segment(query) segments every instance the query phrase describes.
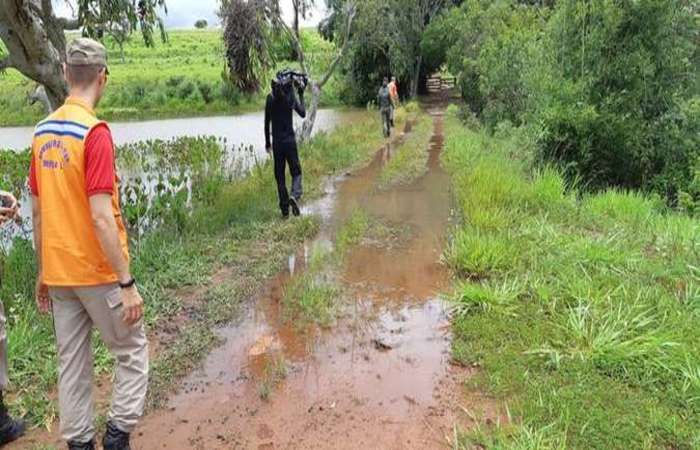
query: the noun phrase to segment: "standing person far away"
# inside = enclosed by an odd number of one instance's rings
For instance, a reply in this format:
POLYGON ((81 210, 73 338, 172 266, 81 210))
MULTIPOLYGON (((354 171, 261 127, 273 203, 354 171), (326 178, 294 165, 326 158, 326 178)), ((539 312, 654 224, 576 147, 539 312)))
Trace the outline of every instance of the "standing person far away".
POLYGON ((384 76, 382 84, 378 92, 377 102, 380 110, 381 117, 384 136, 388 138, 391 133, 391 121, 393 106, 388 85, 388 78, 384 76))
POLYGON ((398 87, 396 77, 392 76, 389 84, 388 85, 390 95, 392 104, 391 121, 391 126, 393 127, 395 126, 394 121, 395 111, 399 105, 399 100, 398 87))
POLYGON ((127 235, 120 211, 114 147, 110 130, 106 123, 97 119, 94 110, 106 89, 108 72, 105 47, 92 39, 80 38, 69 44, 64 70, 70 93, 65 104, 36 126, 33 139, 30 178, 33 205, 34 237, 39 267, 36 289, 37 304, 41 312, 53 312, 58 354, 58 390, 61 434, 71 450, 91 450, 95 448, 95 436, 92 389, 93 361, 91 346, 92 327, 97 328, 102 339, 116 360, 111 406, 102 443, 105 450, 130 450, 130 436, 143 412, 148 380, 148 350, 143 321, 143 302, 130 271, 127 235))
MULTIPOLYGON (((6 388, 8 383, 7 335, 5 328, 6 320, 4 310, 4 306, 0 298, 0 447, 17 439, 23 435, 25 431, 25 424, 20 420, 11 418, 4 403, 3 392, 6 388)), ((0 190, 0 226, 16 218, 18 213, 18 205, 17 201, 13 195, 7 192, 0 190)))
POLYGON ((272 151, 274 162, 274 172, 278 190, 279 205, 284 219, 288 218, 290 206, 295 217, 300 215, 299 202, 303 192, 302 185, 302 172, 298 154, 293 121, 293 110, 303 119, 306 115, 303 95, 305 86, 297 85, 291 72, 278 72, 276 79, 272 81, 272 89, 266 100, 264 127, 266 152, 272 151), (287 189, 285 172, 287 163, 292 179, 290 196, 287 189), (295 94, 295 85, 298 92, 298 100, 295 94), (270 127, 272 132, 270 137, 270 127))

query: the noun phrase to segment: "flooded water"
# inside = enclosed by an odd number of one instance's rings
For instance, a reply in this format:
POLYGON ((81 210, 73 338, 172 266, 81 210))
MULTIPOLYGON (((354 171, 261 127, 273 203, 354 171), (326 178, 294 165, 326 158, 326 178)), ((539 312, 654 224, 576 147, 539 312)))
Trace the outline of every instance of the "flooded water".
MULTIPOLYGON (((258 161, 263 161, 269 157, 264 148, 264 114, 259 112, 230 116, 208 117, 157 120, 137 122, 122 122, 110 123, 115 144, 120 145, 142 141, 157 139, 165 140, 185 136, 214 136, 224 139, 225 148, 229 151, 228 159, 231 165, 244 172, 258 161), (252 152, 248 150, 252 146, 252 152)), ((27 191, 18 194, 21 207, 20 214, 24 219, 22 224, 4 228, 0 234, 0 245, 7 250, 11 247, 12 239, 18 236, 29 238, 32 230, 31 215, 31 203, 27 191)), ((0 127, 0 151, 8 149, 21 150, 30 146, 34 127, 0 127)), ((357 110, 344 110, 322 109, 318 111, 314 128, 314 134, 324 131, 329 131, 339 124, 351 121, 360 114, 357 110)), ((155 180, 145 187, 150 201, 155 194, 155 180)), ((127 172, 121 170, 120 175, 123 180, 129 178, 127 172)), ((145 179, 144 174, 137 173, 132 175, 139 179, 145 179)), ((295 124, 300 125, 301 119, 294 114, 295 124)), ((188 197, 192 194, 188 180, 188 197)))
MULTIPOLYGON (((242 145, 251 145, 264 154, 264 112, 256 112, 231 116, 204 117, 154 120, 134 122, 115 122, 110 124, 115 144, 120 145, 141 141, 156 139, 166 140, 182 136, 214 136, 226 138, 228 145, 234 148, 238 148, 242 145)), ((0 149, 9 149, 20 150, 30 147, 34 127, 0 127, 0 149)), ((328 131, 352 114, 352 111, 338 111, 331 109, 322 109, 318 111, 315 126, 315 131, 328 131)), ((295 121, 299 124, 299 118, 295 115, 295 121)))
POLYGON ((180 392, 171 399, 167 408, 146 418, 135 441, 135 449, 213 449, 246 448, 257 449, 366 448, 371 449, 444 448, 455 424, 472 420, 463 413, 469 401, 461 396, 460 382, 469 374, 451 365, 449 324, 445 305, 438 294, 448 287, 448 270, 439 262, 451 213, 449 182, 438 161, 442 145, 442 118, 440 109, 433 111, 434 129, 427 174, 411 185, 380 191, 375 186, 382 166, 391 156, 391 145, 381 150, 367 169, 330 181, 324 198, 306 208, 306 213, 318 213, 325 219, 321 236, 291 257, 289 267, 266 285, 264 292, 239 323, 221 330, 227 342, 208 356, 202 369, 186 379, 180 392), (313 245, 323 245, 358 206, 383 222, 400 226, 405 231, 397 245, 379 246, 367 243, 351 249, 340 275, 350 298, 338 323, 326 331, 305 331, 281 318, 281 304, 286 282, 303 271, 313 245), (268 399, 261 398, 261 379, 282 365, 284 377, 271 391, 268 399))
POLYGON ((462 384, 472 370, 451 365, 448 308, 439 295, 449 286, 449 272, 440 262, 451 215, 451 199, 449 178, 440 166, 439 158, 442 147, 442 105, 433 105, 430 110, 434 125, 426 174, 410 185, 378 190, 378 178, 384 164, 393 156, 392 144, 380 150, 370 165, 362 170, 328 181, 325 197, 305 207, 305 214, 318 214, 324 219, 320 236, 289 257, 288 267, 263 286, 262 292, 237 321, 219 331, 226 342, 208 355, 201 368, 186 378, 165 408, 146 416, 132 439, 132 448, 140 450, 174 449, 440 449, 448 447, 455 426, 465 429, 482 420, 498 420, 499 414, 492 400, 473 394, 465 396, 462 384), (402 230, 392 244, 365 242, 351 249, 339 274, 345 293, 341 316, 330 329, 306 329, 282 319, 282 301, 286 283, 304 271, 313 247, 330 245, 339 226, 347 220, 358 206, 373 218, 402 230), (278 380, 263 394, 263 380, 278 371, 278 380))

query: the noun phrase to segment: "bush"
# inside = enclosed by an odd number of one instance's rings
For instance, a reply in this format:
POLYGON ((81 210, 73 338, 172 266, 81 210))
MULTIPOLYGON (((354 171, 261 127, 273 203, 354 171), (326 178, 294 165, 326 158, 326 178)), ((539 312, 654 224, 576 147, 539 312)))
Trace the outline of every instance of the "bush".
POLYGON ((204 19, 199 19, 201 20, 197 20, 194 25, 196 29, 203 29, 207 28, 208 24, 208 22, 204 19))
POLYGON ((543 162, 555 162, 570 180, 581 181, 582 187, 599 190, 612 186, 657 192, 670 204, 693 212, 700 197, 697 169, 700 155, 700 85, 697 81, 698 53, 696 19, 698 11, 685 0, 648 0, 628 2, 561 0, 554 7, 525 5, 511 0, 467 0, 431 24, 422 41, 423 50, 446 63, 449 71, 457 76, 462 95, 470 109, 490 130, 503 121, 528 126, 535 137, 538 159, 543 162))

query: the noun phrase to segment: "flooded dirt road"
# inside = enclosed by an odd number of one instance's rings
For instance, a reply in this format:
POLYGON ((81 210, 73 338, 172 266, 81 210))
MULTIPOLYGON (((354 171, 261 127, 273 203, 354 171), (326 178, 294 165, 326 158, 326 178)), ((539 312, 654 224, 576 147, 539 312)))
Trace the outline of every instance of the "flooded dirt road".
MULTIPOLYGON (((305 214, 317 214, 323 219, 319 236, 289 257, 287 269, 262 285, 260 293, 242 313, 240 319, 219 331, 226 343, 211 352, 199 369, 186 378, 164 408, 148 415, 133 435, 132 448, 139 450, 168 449, 448 449, 455 430, 499 420, 499 413, 492 399, 465 390, 462 383, 471 376, 470 369, 450 365, 450 331, 446 305, 438 295, 449 288, 449 273, 439 260, 450 224, 451 200, 449 177, 441 168, 443 103, 425 105, 433 120, 433 134, 429 148, 427 173, 411 184, 380 190, 377 183, 383 167, 398 149, 395 142, 379 150, 367 168, 327 181, 325 196, 303 208, 305 214), (332 246, 335 233, 359 207, 371 218, 370 226, 380 223, 393 232, 380 239, 367 239, 348 251, 336 276, 342 285, 339 318, 329 328, 310 328, 285 320, 282 299, 288 282, 303 273, 316 246, 332 246)), ((54 431, 51 441, 60 444, 54 431)))
POLYGON ((433 105, 430 110, 434 124, 427 174, 412 184, 379 192, 376 181, 383 164, 392 156, 390 147, 381 150, 367 168, 328 183, 326 197, 307 207, 305 212, 319 214, 325 219, 321 236, 290 257, 288 269, 266 284, 263 293, 238 322, 220 331, 227 342, 208 356, 202 369, 188 377, 165 409, 149 415, 134 438, 135 449, 219 449, 240 448, 263 449, 426 449, 447 447, 455 425, 469 428, 475 407, 482 418, 496 414, 488 400, 464 397, 460 384, 469 374, 466 369, 450 366, 450 337, 445 305, 438 294, 447 288, 448 272, 439 262, 451 211, 449 180, 438 163, 442 144, 442 107, 433 105), (283 320, 281 303, 286 283, 303 270, 314 245, 332 240, 333 232, 358 208, 401 231, 392 242, 365 242, 350 250, 340 274, 346 296, 339 320, 327 330, 305 329, 283 320))

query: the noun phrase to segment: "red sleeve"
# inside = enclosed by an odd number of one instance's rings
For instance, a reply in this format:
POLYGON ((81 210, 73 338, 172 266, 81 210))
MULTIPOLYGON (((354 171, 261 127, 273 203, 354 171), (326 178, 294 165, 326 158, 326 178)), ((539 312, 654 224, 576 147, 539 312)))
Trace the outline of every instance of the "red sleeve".
POLYGON ((35 157, 33 154, 32 156, 30 164, 29 181, 29 185, 30 191, 33 196, 38 197, 39 193, 38 185, 36 175, 35 157))
POLYGON ((85 165, 86 189, 88 196, 99 194, 112 194, 114 190, 115 180, 114 149, 111 133, 108 127, 104 124, 100 124, 91 130, 87 136, 85 142, 85 165))

